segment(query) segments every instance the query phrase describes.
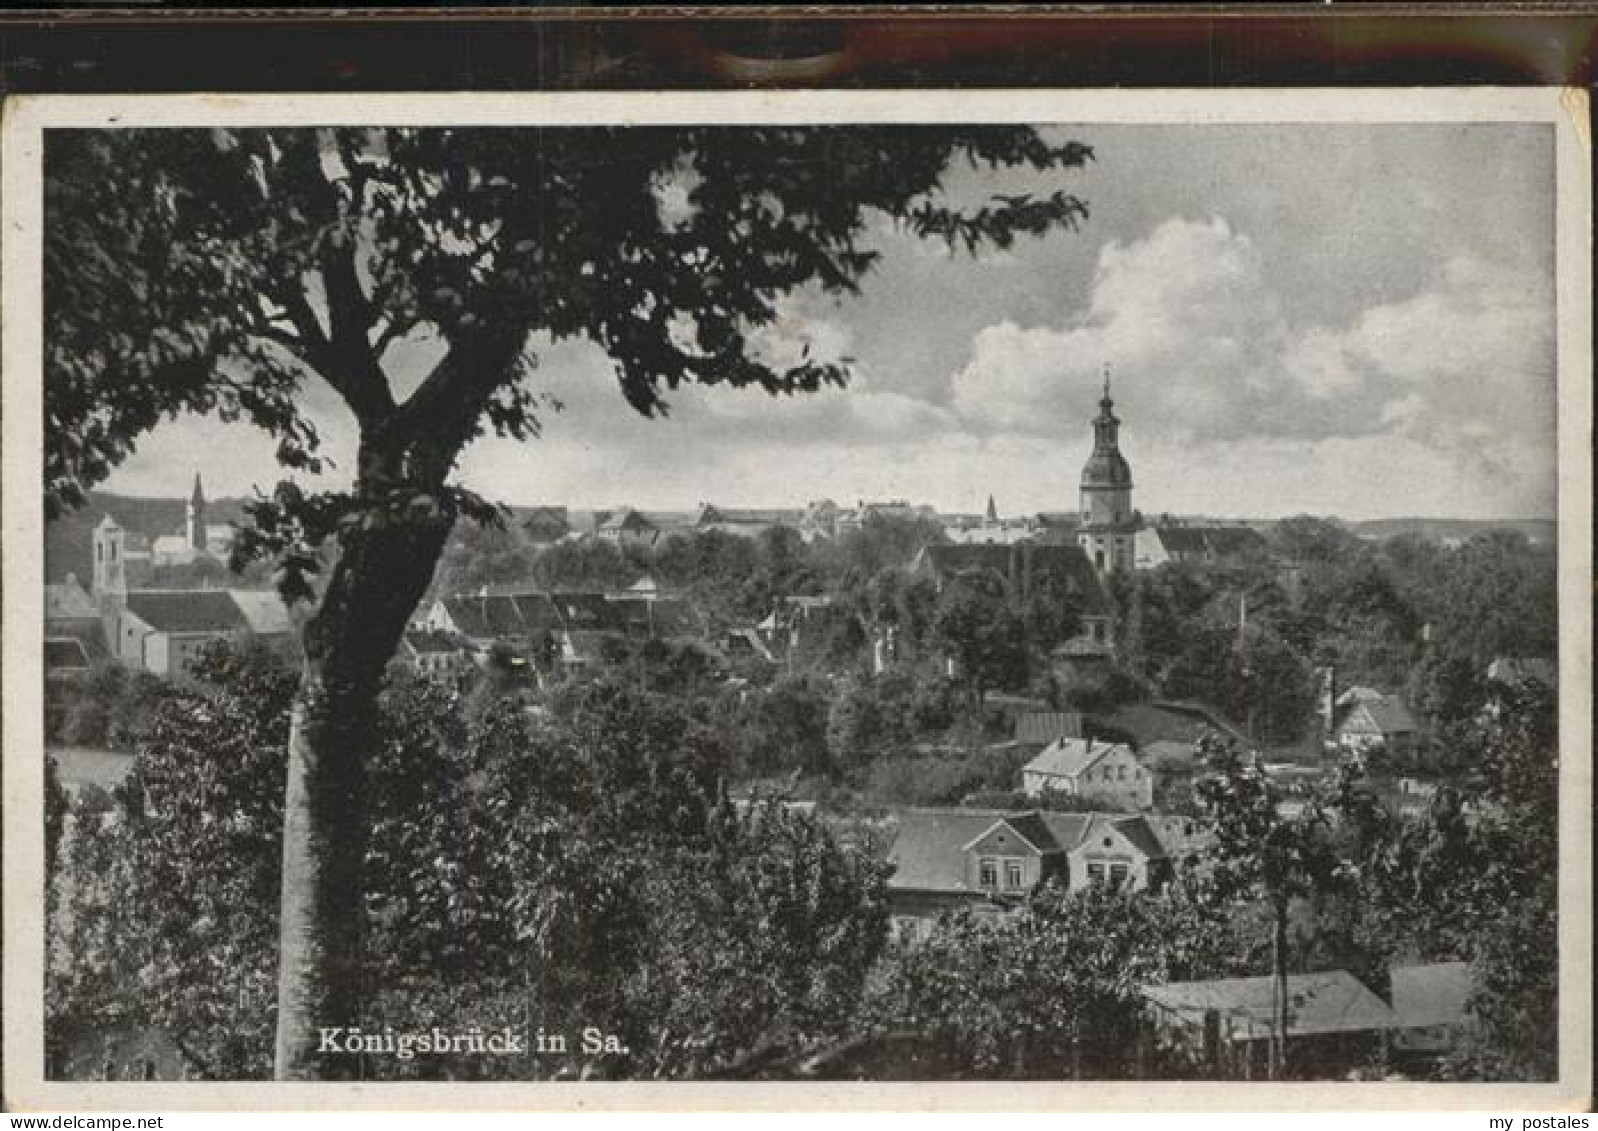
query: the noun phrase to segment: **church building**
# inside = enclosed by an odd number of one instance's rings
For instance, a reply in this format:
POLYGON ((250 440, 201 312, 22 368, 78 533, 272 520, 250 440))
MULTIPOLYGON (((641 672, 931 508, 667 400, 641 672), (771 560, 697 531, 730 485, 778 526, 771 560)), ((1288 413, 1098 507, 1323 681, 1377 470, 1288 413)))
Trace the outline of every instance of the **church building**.
POLYGON ((1093 422, 1094 447, 1082 470, 1077 543, 1102 577, 1132 570, 1134 566, 1134 539, 1143 521, 1131 504, 1132 477, 1129 466, 1118 447, 1119 419, 1114 415, 1108 373, 1106 369, 1099 413, 1093 422))
POLYGON ((151 546, 151 566, 158 568, 163 567, 188 565, 202 558, 225 560, 231 544, 232 528, 226 524, 206 524, 206 502, 200 477, 196 472, 191 494, 185 505, 185 524, 182 531, 156 537, 151 546))

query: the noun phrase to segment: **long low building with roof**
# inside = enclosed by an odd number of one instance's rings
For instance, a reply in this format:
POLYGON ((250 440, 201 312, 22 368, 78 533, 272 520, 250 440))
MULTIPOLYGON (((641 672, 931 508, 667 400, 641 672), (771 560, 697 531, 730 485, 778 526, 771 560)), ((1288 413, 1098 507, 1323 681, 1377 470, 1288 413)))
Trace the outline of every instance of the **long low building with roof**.
MULTIPOLYGON (((1167 1049, 1223 1074, 1250 1077, 1268 1072, 1268 1050, 1281 1013, 1276 979, 1269 975, 1147 985, 1142 990, 1160 1040, 1167 1049)), ((1289 1066, 1319 1077, 1364 1063, 1389 1033, 1405 1024, 1389 1005, 1346 970, 1333 970, 1311 973, 1292 973, 1285 978, 1285 1037, 1289 1066)))
POLYGON ((1073 891, 1101 882, 1138 890, 1157 888, 1171 876, 1174 863, 1186 856, 1186 848, 1174 853, 1162 839, 1163 826, 1143 815, 1067 812, 1040 810, 944 809, 906 809, 897 814, 897 829, 887 857, 894 869, 888 881, 891 915, 900 929, 923 925, 946 911, 963 909, 1002 913, 1018 905, 1039 885, 1054 879, 1073 891))

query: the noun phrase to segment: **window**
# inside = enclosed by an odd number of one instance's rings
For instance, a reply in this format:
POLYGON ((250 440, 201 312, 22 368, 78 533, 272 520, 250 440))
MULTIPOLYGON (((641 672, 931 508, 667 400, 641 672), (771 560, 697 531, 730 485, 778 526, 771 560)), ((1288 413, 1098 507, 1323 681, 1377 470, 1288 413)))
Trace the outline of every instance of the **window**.
POLYGON ((1020 861, 1010 860, 1005 863, 1005 887, 1010 890, 1020 890, 1023 886, 1023 869, 1020 861))
POLYGON ((116 554, 117 546, 114 542, 109 544, 109 559, 114 562, 116 559, 116 554))
POLYGON ((1087 866, 1087 873, 1088 879, 1091 884, 1102 884, 1105 880, 1106 875, 1104 862, 1090 861, 1087 866))
POLYGON ((1111 886, 1119 888, 1127 883, 1129 872, 1129 864, 1122 862, 1116 862, 1109 865, 1109 877, 1111 886))
POLYGON ((1124 781, 1127 775, 1127 767, 1123 764, 1116 767, 1116 776, 1117 780, 1124 781))
POLYGON ((979 886, 985 889, 991 889, 997 887, 997 861, 990 858, 985 858, 980 861, 979 870, 979 886))

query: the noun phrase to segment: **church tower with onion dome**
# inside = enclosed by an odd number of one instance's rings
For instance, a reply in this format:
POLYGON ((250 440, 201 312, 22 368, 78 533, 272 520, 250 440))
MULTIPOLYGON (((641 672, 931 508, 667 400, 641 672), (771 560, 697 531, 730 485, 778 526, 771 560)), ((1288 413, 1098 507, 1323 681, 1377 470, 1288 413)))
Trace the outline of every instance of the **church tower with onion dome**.
POLYGON ((1106 366, 1099 415, 1093 420, 1094 447, 1082 470, 1080 494, 1080 514, 1076 541, 1102 577, 1132 570, 1134 559, 1134 537, 1142 521, 1131 505, 1132 478, 1130 468, 1118 447, 1119 419, 1114 415, 1108 366, 1106 366))

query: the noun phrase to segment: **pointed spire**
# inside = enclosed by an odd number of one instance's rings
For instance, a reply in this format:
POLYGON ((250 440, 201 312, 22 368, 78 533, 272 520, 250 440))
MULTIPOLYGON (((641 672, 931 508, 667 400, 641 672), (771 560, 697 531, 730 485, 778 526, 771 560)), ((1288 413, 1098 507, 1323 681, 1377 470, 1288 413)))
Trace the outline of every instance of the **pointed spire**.
POLYGON ((1111 365, 1106 361, 1102 367, 1103 382, 1102 387, 1101 406, 1107 410, 1114 404, 1111 395, 1111 365))
POLYGON ((990 494, 988 497, 986 511, 986 519, 990 522, 996 522, 998 517, 994 497, 990 494))
POLYGON ((200 505, 204 503, 204 498, 200 472, 195 473, 193 488, 191 494, 191 502, 200 505))

